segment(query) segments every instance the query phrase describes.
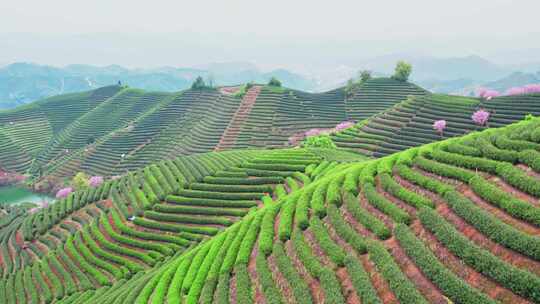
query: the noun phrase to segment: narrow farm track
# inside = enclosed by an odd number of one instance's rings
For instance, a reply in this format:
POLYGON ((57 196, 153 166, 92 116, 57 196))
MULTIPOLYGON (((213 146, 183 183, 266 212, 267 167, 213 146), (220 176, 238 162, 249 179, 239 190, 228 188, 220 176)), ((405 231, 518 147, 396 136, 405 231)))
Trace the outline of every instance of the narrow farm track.
POLYGON ((254 86, 248 90, 242 100, 238 108, 234 114, 229 124, 225 129, 220 139, 218 144, 213 151, 220 151, 224 150, 229 149, 235 145, 236 139, 240 132, 240 128, 247 119, 250 113, 256 102, 258 96, 261 91, 261 86, 254 86))

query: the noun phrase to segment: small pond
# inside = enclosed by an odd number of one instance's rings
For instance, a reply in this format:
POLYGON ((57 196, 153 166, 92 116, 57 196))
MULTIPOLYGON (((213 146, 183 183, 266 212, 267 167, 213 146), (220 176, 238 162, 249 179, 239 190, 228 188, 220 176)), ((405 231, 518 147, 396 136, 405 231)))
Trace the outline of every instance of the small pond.
POLYGON ((38 203, 46 202, 51 203, 54 201, 54 198, 44 194, 32 192, 32 191, 24 187, 18 186, 0 186, 0 204, 16 204, 25 202, 38 203))

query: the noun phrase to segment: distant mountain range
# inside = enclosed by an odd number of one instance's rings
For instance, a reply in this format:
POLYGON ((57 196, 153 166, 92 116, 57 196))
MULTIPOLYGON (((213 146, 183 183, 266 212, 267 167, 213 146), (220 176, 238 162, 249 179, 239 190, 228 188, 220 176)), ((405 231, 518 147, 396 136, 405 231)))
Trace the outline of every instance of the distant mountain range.
POLYGON ((235 85, 248 82, 265 83, 273 76, 281 80, 284 86, 304 91, 319 92, 330 90, 345 85, 348 79, 356 76, 359 70, 371 70, 374 76, 388 76, 392 74, 397 61, 402 60, 410 62, 413 66, 411 81, 433 92, 451 94, 472 95, 478 87, 483 86, 503 91, 511 87, 540 82, 540 63, 498 64, 478 56, 471 56, 447 58, 441 58, 417 54, 409 54, 401 53, 366 59, 339 65, 325 69, 300 74, 286 69, 276 69, 269 71, 263 71, 253 63, 241 61, 214 63, 183 68, 169 67, 138 69, 130 69, 117 65, 101 67, 86 65, 69 65, 61 68, 27 63, 14 63, 0 68, 0 109, 10 108, 36 100, 55 95, 92 89, 121 82, 130 86, 147 90, 173 92, 188 88, 197 76, 201 76, 217 85, 235 85))
POLYGON ((268 72, 262 72, 253 65, 242 63, 217 63, 194 68, 178 68, 168 67, 149 69, 129 69, 116 65, 101 67, 86 65, 70 65, 62 68, 26 63, 15 63, 0 68, 0 108, 7 109, 50 96, 93 89, 121 82, 130 86, 151 91, 160 91, 173 92, 188 88, 197 76, 201 76, 217 85, 234 85, 251 81, 259 83, 265 83, 273 76, 277 77, 286 86, 308 91, 315 90, 316 82, 308 78, 283 69, 279 69, 268 72))

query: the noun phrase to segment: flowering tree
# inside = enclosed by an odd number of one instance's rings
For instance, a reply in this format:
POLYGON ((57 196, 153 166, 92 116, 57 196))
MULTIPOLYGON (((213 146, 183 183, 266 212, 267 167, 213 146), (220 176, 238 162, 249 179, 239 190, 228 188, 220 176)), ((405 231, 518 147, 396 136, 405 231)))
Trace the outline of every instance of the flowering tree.
POLYGON ((527 94, 540 93, 540 84, 531 84, 524 86, 524 88, 527 94))
POLYGON ((482 126, 486 124, 490 116, 490 113, 482 109, 478 110, 479 111, 474 112, 471 118, 473 121, 475 123, 482 126))
POLYGON ((56 195, 56 198, 60 199, 68 197, 73 191, 73 189, 72 187, 68 187, 59 190, 56 195))
POLYGON ((313 136, 317 136, 321 134, 322 132, 322 130, 320 129, 314 128, 316 129, 311 129, 305 132, 305 136, 308 137, 313 136))
POLYGON ((478 98, 479 97, 488 100, 492 99, 492 98, 500 96, 500 94, 498 91, 485 88, 479 88, 477 91, 478 98))
POLYGON ((99 187, 102 183, 103 185, 104 180, 102 176, 92 176, 89 180, 89 186, 94 188, 99 187))
POLYGON ((443 132, 446 127, 446 121, 444 120, 438 120, 433 123, 433 127, 442 137, 443 133, 443 132))
POLYGON ((334 129, 337 132, 354 126, 355 125, 354 122, 349 121, 345 121, 336 125, 334 129))
POLYGON ((505 92, 505 95, 510 96, 512 96, 526 94, 526 90, 522 87, 513 87, 509 89, 505 92))

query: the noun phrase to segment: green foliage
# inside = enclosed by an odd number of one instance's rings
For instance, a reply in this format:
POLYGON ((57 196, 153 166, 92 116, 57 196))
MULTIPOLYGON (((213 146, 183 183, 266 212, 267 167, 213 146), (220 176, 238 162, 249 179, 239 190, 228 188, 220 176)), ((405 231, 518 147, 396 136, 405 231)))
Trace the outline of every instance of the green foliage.
POLYGON ((410 215, 404 210, 397 206, 376 191, 375 187, 371 184, 365 184, 363 188, 364 190, 364 194, 370 204, 381 211, 386 214, 395 221, 399 223, 403 223, 407 224, 410 223, 411 219, 410 215))
POLYGON ((469 184, 475 193, 477 194, 485 200, 504 210, 513 216, 524 220, 537 226, 540 226, 540 208, 534 206, 527 202, 520 200, 505 192, 495 185, 490 183, 480 176, 477 175, 469 180, 469 184))
POLYGON ((200 90, 205 89, 210 87, 205 83, 204 79, 200 76, 198 76, 193 83, 191 87, 191 89, 198 90, 200 90))
POLYGON ((305 139, 302 143, 302 146, 306 148, 320 148, 333 149, 337 149, 337 147, 330 136, 328 135, 320 135, 316 136, 310 136, 305 139))
POLYGON ((400 302, 401 303, 428 303, 426 300, 415 287, 413 283, 405 276, 390 254, 380 243, 370 242, 368 247, 369 257, 374 263, 381 274, 388 283, 390 287, 400 302))
POLYGON ((382 302, 379 298, 376 291, 371 282, 369 275, 355 256, 349 254, 345 257, 344 262, 348 273, 351 278, 352 283, 354 288, 359 296, 362 304, 363 303, 382 304, 382 302))
POLYGON ((293 295, 295 299, 297 304, 309 304, 313 303, 312 297, 309 291, 309 287, 297 271, 286 253, 282 244, 277 241, 274 245, 273 251, 276 261, 276 263, 280 271, 288 282, 292 289, 293 295))
POLYGON ((347 209, 355 219, 357 221, 362 225, 372 232, 381 239, 387 239, 391 236, 391 232, 385 224, 380 220, 376 217, 360 206, 358 198, 353 195, 349 193, 344 194, 344 199, 345 205, 347 209))
POLYGON ((276 87, 281 87, 282 85, 281 80, 280 82, 277 78, 273 77, 269 80, 268 84, 269 86, 276 87))
POLYGON ((496 302, 478 290, 473 288, 459 277, 445 267, 439 260, 414 234, 406 225, 398 224, 395 230, 395 234, 401 246, 407 254, 430 280, 436 284, 442 291, 449 298, 455 303, 488 303, 495 304, 496 302))
POLYGON ((425 197, 407 189, 399 184, 394 180, 390 174, 385 173, 380 175, 379 176, 380 180, 384 190, 403 201, 416 208, 423 206, 434 208, 434 203, 429 199, 425 197))
POLYGON ((491 278, 505 287, 522 296, 536 302, 540 301, 540 295, 538 291, 540 287, 540 278, 529 272, 518 268, 504 262, 489 252, 478 247, 459 232, 434 211, 426 209, 422 209, 418 214, 421 221, 424 226, 434 233, 438 240, 444 244, 451 252, 463 260, 465 263, 486 276, 491 278))
POLYGON ((412 72, 412 65, 404 61, 399 61, 396 65, 395 70, 395 74, 391 77, 396 80, 406 82, 412 72))
POLYGON ((367 81, 371 79, 372 78, 371 73, 371 71, 367 70, 363 70, 359 72, 360 80, 362 83, 367 81))
POLYGON ((540 238, 525 233, 505 223, 476 205, 457 191, 452 191, 447 193, 443 196, 450 206, 458 215, 485 235, 494 241, 523 254, 532 257, 533 259, 540 260, 540 238))
POLYGON ((87 189, 89 186, 89 177, 83 172, 78 172, 73 178, 71 182, 71 184, 76 191, 79 191, 87 189))

